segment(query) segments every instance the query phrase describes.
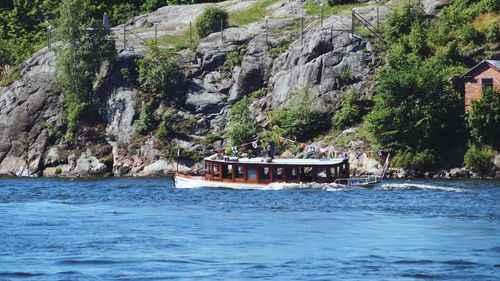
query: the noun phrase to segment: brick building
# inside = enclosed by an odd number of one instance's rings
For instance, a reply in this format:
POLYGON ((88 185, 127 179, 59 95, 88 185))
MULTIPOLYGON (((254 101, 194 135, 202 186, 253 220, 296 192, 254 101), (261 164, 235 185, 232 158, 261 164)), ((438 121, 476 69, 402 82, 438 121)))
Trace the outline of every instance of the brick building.
POLYGON ((460 76, 463 83, 463 87, 465 104, 465 112, 469 111, 471 107, 472 101, 475 101, 481 99, 483 93, 483 89, 490 87, 492 87, 500 89, 500 60, 484 60, 479 63, 468 71, 460 76))

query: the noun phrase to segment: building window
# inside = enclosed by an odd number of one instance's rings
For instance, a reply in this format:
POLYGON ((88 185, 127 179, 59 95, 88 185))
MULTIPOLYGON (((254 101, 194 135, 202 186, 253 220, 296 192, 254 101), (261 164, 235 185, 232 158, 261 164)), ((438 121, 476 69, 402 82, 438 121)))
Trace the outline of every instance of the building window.
POLYGON ((491 78, 483 78, 482 80, 481 78, 482 85, 482 89, 485 90, 491 88, 493 88, 493 79, 491 78))

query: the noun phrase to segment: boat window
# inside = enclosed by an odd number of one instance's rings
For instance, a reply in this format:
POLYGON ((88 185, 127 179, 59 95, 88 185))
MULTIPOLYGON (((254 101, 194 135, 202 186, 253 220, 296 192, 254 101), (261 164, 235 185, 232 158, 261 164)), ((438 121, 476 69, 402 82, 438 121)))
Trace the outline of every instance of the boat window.
POLYGON ((205 169, 207 174, 210 174, 210 162, 206 162, 205 165, 205 169))
POLYGON ((247 171, 248 179, 249 180, 257 180, 257 173, 256 169, 252 167, 248 167, 247 171))
POLYGON ((214 164, 213 167, 213 171, 214 177, 220 177, 219 165, 218 164, 214 164))
POLYGON ((276 168, 273 168, 273 179, 274 181, 279 180, 283 180, 284 178, 284 168, 280 167, 276 168))
POLYGON ((270 178, 270 168, 268 167, 260 167, 260 180, 269 180, 270 178))
POLYGON ((233 165, 233 168, 235 175, 234 177, 237 178, 243 178, 244 176, 244 168, 243 166, 233 165))
POLYGON ((317 169, 316 178, 319 179, 326 179, 327 177, 327 169, 322 167, 318 167, 317 169))
POLYGON ((337 166, 334 166, 330 168, 331 177, 333 178, 337 178, 338 177, 337 166))
POLYGON ((294 167, 290 167, 292 168, 287 168, 288 174, 287 173, 288 179, 289 180, 296 180, 300 179, 298 177, 298 168, 294 167))
POLYGON ((232 165, 222 165, 222 175, 224 179, 232 179, 232 165))
POLYGON ((314 171, 313 167, 303 167, 302 170, 302 180, 305 181, 312 181, 313 179, 313 175, 314 171))

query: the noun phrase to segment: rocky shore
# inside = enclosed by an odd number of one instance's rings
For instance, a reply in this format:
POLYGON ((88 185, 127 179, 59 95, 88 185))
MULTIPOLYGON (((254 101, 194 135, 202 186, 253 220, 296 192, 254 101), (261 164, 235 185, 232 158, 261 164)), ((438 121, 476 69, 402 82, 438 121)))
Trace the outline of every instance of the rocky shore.
MULTIPOLYGON (((93 85, 99 94, 100 99, 97 117, 80 121, 76 143, 65 141, 64 95, 55 83, 56 52, 45 48, 36 53, 19 67, 19 79, 8 85, 0 85, 0 175, 16 176, 73 177, 130 176, 155 176, 170 175, 178 168, 171 151, 173 147, 189 153, 182 156, 178 167, 181 172, 197 173, 201 172, 200 155, 208 155, 207 134, 222 136, 226 130, 231 106, 243 98, 258 90, 264 89, 262 95, 253 98, 250 108, 261 128, 267 126, 268 111, 280 109, 293 90, 308 88, 313 95, 312 108, 331 116, 341 108, 347 89, 354 88, 366 99, 372 99, 373 75, 379 62, 376 49, 370 41, 358 34, 330 29, 346 29, 350 23, 350 16, 335 15, 325 18, 322 28, 318 17, 306 17, 303 38, 297 33, 298 19, 278 17, 269 22, 267 37, 265 22, 259 22, 240 27, 232 27, 225 30, 223 43, 218 32, 203 38, 195 51, 179 50, 178 97, 168 105, 175 110, 173 115, 177 123, 185 124, 187 133, 181 136, 173 136, 166 147, 155 135, 141 135, 135 130, 143 103, 137 81, 137 61, 146 55, 143 41, 130 39, 126 48, 117 38, 117 56, 115 60, 106 62, 101 67, 98 84, 93 85), (241 62, 234 65, 226 63, 231 56, 237 56, 241 62), (123 69, 129 70, 130 78, 123 75, 123 69)), ((151 14, 134 18, 124 25, 145 39, 153 39, 153 29, 147 27, 150 22, 158 23, 161 36, 170 34, 172 25, 180 25, 194 19, 206 5, 196 4, 191 15, 173 17, 179 10, 179 6, 166 6, 151 14)), ((476 175, 462 169, 422 174, 392 169, 390 175, 394 177, 438 177, 442 178, 471 177, 476 175)), ((377 161, 364 156, 360 159, 351 159, 352 175, 379 174, 383 165, 377 161)), ((271 7, 275 13, 303 15, 300 6, 283 1, 271 7)), ((248 3, 237 1, 228 1, 220 4, 231 10, 246 8, 248 3)), ((372 19, 376 11, 368 6, 358 12, 372 19)), ((364 144, 352 139, 343 149, 353 150, 364 144)), ((221 140, 209 145, 216 149, 227 147, 227 141, 221 140)), ((382 18, 391 7, 389 3, 379 9, 382 18)), ((318 145, 331 149, 337 148, 326 142, 319 140, 318 145)), ((153 113, 160 116, 168 109, 161 107, 153 113)), ((117 33, 123 26, 114 28, 117 33)))

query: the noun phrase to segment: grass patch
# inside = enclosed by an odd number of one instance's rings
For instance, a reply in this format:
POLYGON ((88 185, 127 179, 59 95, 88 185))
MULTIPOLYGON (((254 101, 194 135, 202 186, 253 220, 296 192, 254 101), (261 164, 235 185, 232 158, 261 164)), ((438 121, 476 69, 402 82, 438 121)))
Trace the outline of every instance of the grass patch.
POLYGON ((485 14, 481 14, 476 17, 473 22, 473 26, 478 30, 482 31, 483 32, 487 32, 491 26, 499 25, 500 23, 500 16, 499 14, 491 13, 487 13, 485 14))
POLYGON ((277 2, 277 0, 259 0, 256 4, 245 10, 237 11, 230 14, 229 20, 229 24, 239 26, 245 25, 263 20, 266 15, 266 8, 277 2))
MULTIPOLYGON (((176 51, 185 49, 189 49, 190 45, 190 37, 189 30, 185 30, 184 32, 179 35, 173 35, 171 34, 160 37, 159 37, 157 42, 159 47, 160 46, 169 46, 173 47, 176 51)), ((193 28, 192 39, 192 49, 194 50, 198 47, 200 40, 193 28)))
MULTIPOLYGON (((352 10, 351 9, 363 6, 362 4, 358 3, 354 3, 352 4, 341 4, 332 6, 326 5, 324 5, 323 14, 325 16, 327 16, 340 13, 350 12, 352 10)), ((302 7, 305 9, 307 15, 311 16, 314 15, 320 15, 321 11, 320 4, 315 2, 305 2, 302 7)))

